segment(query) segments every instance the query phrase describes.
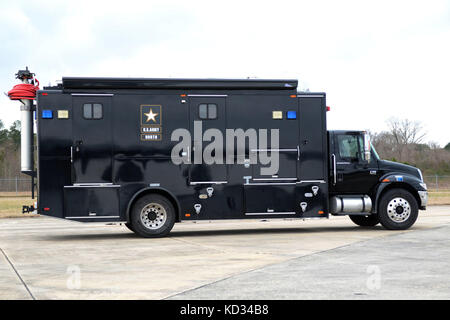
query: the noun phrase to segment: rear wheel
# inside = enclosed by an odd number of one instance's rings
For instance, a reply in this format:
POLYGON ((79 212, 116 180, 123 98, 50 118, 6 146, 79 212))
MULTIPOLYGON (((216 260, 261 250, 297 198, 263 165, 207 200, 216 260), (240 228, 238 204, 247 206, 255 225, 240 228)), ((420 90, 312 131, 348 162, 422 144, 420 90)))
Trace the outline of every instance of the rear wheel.
POLYGON ((143 237, 162 237, 167 235, 171 230, 175 222, 175 209, 171 202, 166 197, 156 194, 149 194, 138 199, 132 207, 131 216, 131 229, 137 234, 143 237))
POLYGON ((395 230, 403 230, 407 229, 413 225, 417 219, 418 215, 418 203, 411 193, 403 189, 393 189, 386 192, 382 197, 379 204, 379 216, 380 222, 386 229, 395 230))
POLYGON ((359 215, 350 215, 349 218, 357 225, 365 227, 372 227, 376 225, 380 222, 378 216, 376 215, 369 215, 365 216, 359 215))

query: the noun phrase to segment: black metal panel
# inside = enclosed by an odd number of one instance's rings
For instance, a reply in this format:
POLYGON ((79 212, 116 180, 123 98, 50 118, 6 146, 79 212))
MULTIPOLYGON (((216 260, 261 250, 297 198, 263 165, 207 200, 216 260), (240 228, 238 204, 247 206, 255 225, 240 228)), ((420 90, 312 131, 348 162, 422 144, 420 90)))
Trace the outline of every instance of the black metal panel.
POLYGON ((309 96, 301 96, 299 100, 300 116, 299 114, 300 137, 300 151, 299 176, 301 180, 323 180, 327 181, 327 160, 326 133, 325 115, 326 111, 325 96, 312 94, 309 96))
POLYGON ((297 88, 298 81, 290 79, 288 80, 266 79, 185 79, 157 78, 95 78, 63 77, 62 89, 153 89, 233 89, 260 89, 291 90, 297 88))
POLYGON ((38 213, 44 215, 55 217, 63 217, 63 186, 71 183, 71 178, 70 147, 72 143, 72 122, 71 95, 64 95, 58 92, 46 92, 44 96, 41 91, 37 94, 37 100, 36 121, 37 125, 37 157, 38 213), (42 118, 42 110, 50 110, 52 113, 52 118, 46 119, 42 118), (58 118, 58 111, 67 111, 69 118, 58 118))
MULTIPOLYGON (((248 96, 232 95, 227 98, 227 128, 239 128, 249 133, 254 129, 258 138, 258 144, 254 153, 251 148, 247 143, 245 152, 247 157, 256 155, 259 159, 262 153, 268 153, 265 151, 259 151, 263 149, 280 149, 278 171, 275 175, 287 178, 297 178, 297 148, 299 143, 298 126, 298 119, 289 120, 286 115, 288 111, 296 111, 298 116, 298 100, 287 94, 280 93, 276 95, 258 94, 248 96), (279 146, 271 146, 271 137, 274 130, 278 130, 279 136, 279 146), (261 129, 267 131, 267 145, 261 145, 261 129), (282 113, 283 119, 273 119, 273 111, 278 111, 282 113)), ((251 166, 251 170, 249 175, 255 178, 272 178, 272 175, 262 174, 261 169, 271 165, 258 163, 251 166)), ((235 141, 235 154, 237 153, 235 141)))
POLYGON ((63 95, 59 92, 50 92, 43 96, 41 92, 37 96, 37 108, 36 112, 38 139, 38 155, 41 157, 58 157, 70 160, 70 147, 72 144, 72 99, 70 95, 63 95), (50 119, 42 119, 42 110, 51 110, 53 117, 50 119), (68 118, 58 118, 58 111, 68 111, 68 118))
POLYGON ((65 209, 65 218, 78 218, 82 222, 84 218, 97 219, 101 219, 101 217, 109 217, 114 219, 119 216, 119 188, 113 187, 64 187, 65 209))
MULTIPOLYGON (((44 215, 55 217, 62 218, 64 210, 63 205, 64 201, 63 186, 70 184, 70 174, 71 170, 70 163, 68 160, 53 158, 41 158, 38 170, 39 174, 38 183, 38 213, 44 215)), ((71 205, 76 205, 75 203, 71 205)))
POLYGON ((273 212, 275 214, 281 212, 295 212, 295 184, 291 185, 244 185, 245 195, 245 213, 258 213, 269 214, 273 212))
POLYGON ((328 217, 329 213, 328 209, 328 184, 322 182, 317 181, 313 182, 300 183, 297 187, 296 194, 296 203, 301 213, 301 218, 324 218, 328 217), (302 212, 301 207, 302 202, 306 203, 306 208, 305 212, 302 212), (317 192, 315 195, 313 188, 318 187, 317 192))
MULTIPOLYGON (((168 95, 154 94, 150 91, 142 94, 115 94, 113 97, 113 128, 112 132, 114 144, 114 158, 157 158, 170 160, 172 149, 179 141, 171 141, 171 135, 174 130, 183 128, 189 130, 189 103, 182 103, 182 98, 178 95, 168 95), (154 141, 142 139, 142 128, 148 126, 156 126, 161 128, 160 139, 154 141), (158 106, 161 116, 154 119, 159 121, 157 122, 152 121, 146 122, 146 115, 142 120, 145 106, 158 106)), ((153 113, 159 113, 154 108, 153 113)))

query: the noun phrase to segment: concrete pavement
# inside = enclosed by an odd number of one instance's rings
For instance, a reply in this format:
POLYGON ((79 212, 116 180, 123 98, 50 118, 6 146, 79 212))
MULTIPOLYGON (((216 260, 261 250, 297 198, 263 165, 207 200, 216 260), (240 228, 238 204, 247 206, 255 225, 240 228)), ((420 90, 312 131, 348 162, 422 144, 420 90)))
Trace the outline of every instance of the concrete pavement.
POLYGON ((366 229, 355 226, 347 217, 332 217, 327 220, 242 220, 189 223, 176 224, 169 238, 145 239, 136 236, 123 226, 115 225, 83 224, 43 217, 0 220, 0 299, 195 299, 240 298, 244 299, 267 298, 271 299, 348 298, 403 298, 400 293, 410 292, 411 298, 449 298, 449 250, 450 206, 435 206, 421 213, 415 227, 406 231, 388 231, 379 226, 366 229))

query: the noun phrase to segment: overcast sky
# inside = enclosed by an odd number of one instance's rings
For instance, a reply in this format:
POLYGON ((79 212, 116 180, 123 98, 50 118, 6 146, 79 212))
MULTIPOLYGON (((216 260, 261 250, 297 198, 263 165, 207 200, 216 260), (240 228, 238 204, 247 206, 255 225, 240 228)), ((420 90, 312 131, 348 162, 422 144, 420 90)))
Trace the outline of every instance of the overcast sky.
MULTIPOLYGON (((392 117, 421 121, 427 134, 426 139, 444 145, 450 141, 450 1, 297 1, 193 1, 93 1, 64 1, 60 0, 18 1, 0 0, 0 92, 8 92, 16 82, 13 74, 27 65, 36 75, 42 85, 53 84, 64 76, 186 77, 229 78, 298 78, 300 88, 327 93, 327 105, 332 106, 328 116, 328 129, 367 129, 378 131, 387 129, 386 120, 392 117)), ((20 117, 19 103, 10 101, 2 94, 0 98, 0 118, 8 125, 20 117)))

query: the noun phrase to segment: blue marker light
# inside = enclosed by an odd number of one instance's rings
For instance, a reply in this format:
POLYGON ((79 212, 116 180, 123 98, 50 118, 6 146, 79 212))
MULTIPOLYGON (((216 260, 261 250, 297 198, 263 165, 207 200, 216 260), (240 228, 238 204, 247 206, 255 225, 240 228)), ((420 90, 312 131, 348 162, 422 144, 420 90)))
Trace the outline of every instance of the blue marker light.
POLYGON ((297 118, 296 111, 287 111, 287 119, 295 119, 297 118))
POLYGON ((53 115, 52 110, 42 110, 42 119, 52 119, 53 117, 53 115))

